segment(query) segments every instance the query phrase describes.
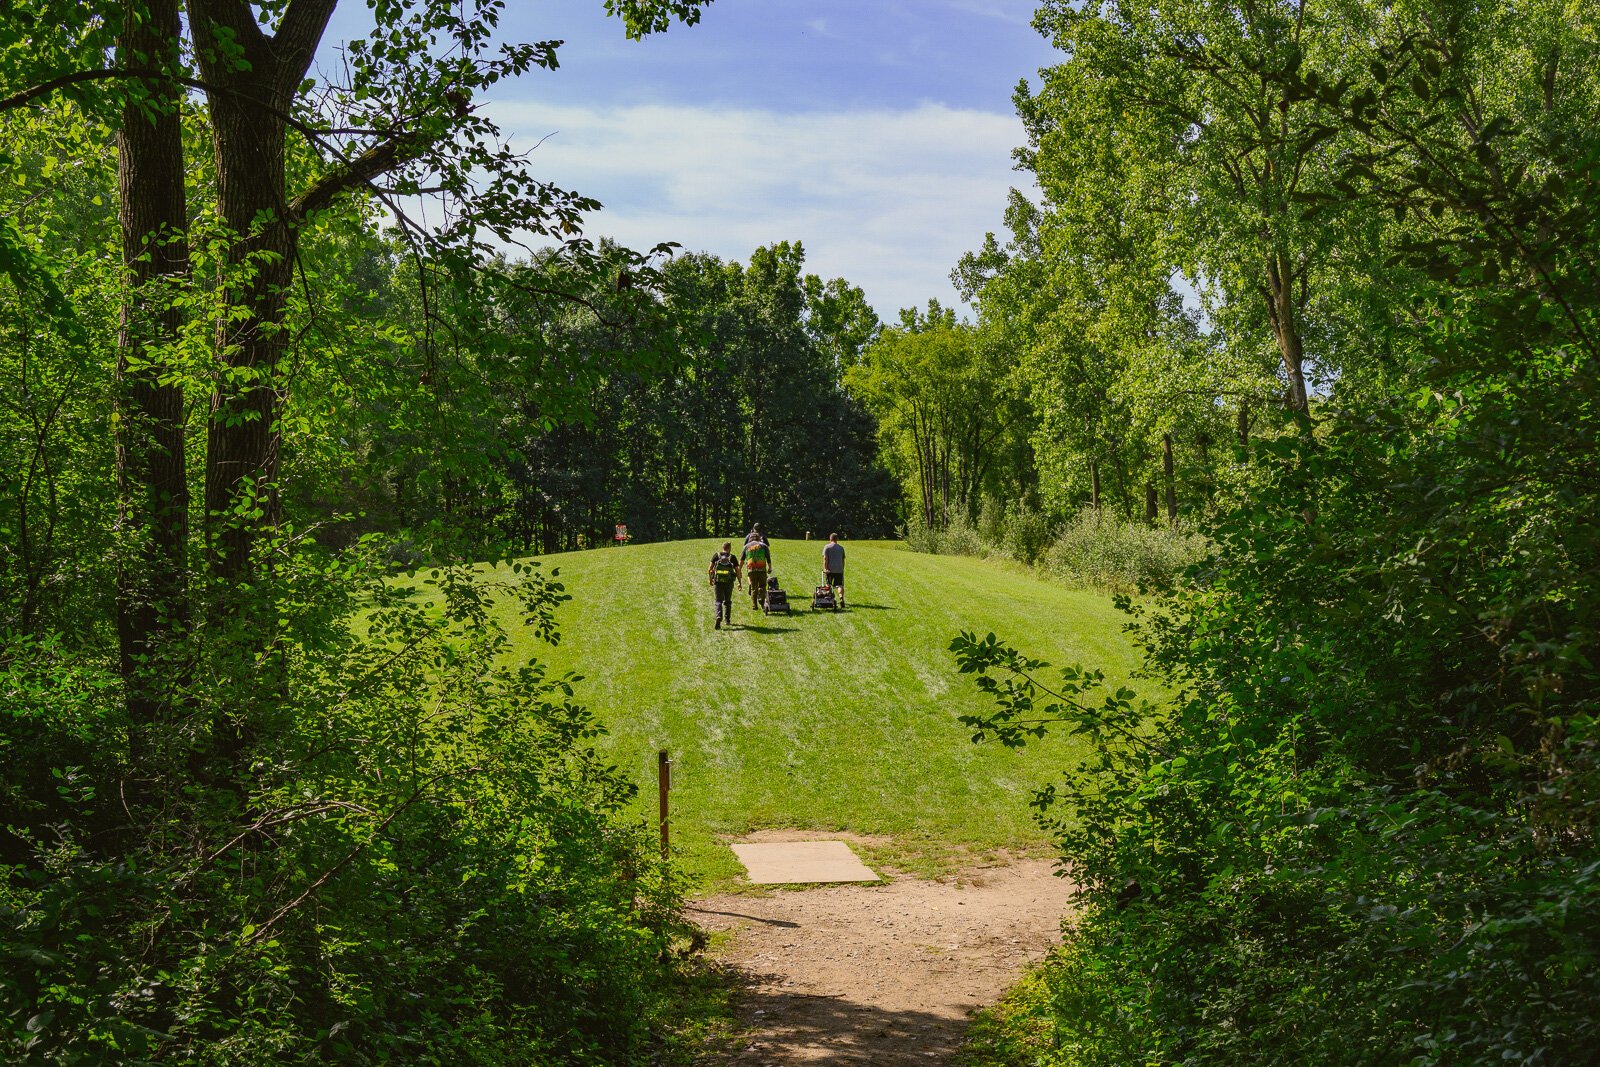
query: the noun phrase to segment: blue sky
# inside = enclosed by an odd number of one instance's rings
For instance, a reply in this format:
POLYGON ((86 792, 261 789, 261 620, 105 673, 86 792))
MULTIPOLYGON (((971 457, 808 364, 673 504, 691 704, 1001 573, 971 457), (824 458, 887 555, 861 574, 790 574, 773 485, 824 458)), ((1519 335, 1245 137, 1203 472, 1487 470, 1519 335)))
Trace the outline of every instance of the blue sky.
POLYGON ((1008 188, 1031 180, 1011 170, 1010 152, 1024 137, 1009 102, 1015 83, 1053 61, 1054 54, 1030 26, 1032 0, 715 0, 699 23, 638 42, 626 41, 619 21, 605 17, 601 0, 511 0, 500 28, 505 39, 563 39, 560 70, 535 73, 500 91, 487 107, 520 148, 539 145, 532 158, 544 177, 600 200, 606 207, 589 222, 589 232, 642 248, 666 240, 742 261, 756 246, 786 239, 804 242, 810 271, 859 284, 883 317, 932 297, 955 303, 947 275, 958 257, 1000 226, 1008 188))

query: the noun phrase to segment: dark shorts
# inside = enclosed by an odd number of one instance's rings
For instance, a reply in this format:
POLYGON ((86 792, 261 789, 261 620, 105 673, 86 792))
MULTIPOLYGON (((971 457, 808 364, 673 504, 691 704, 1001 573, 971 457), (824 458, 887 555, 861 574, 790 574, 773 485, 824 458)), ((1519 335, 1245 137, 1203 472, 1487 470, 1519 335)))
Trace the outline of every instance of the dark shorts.
POLYGON ((837 587, 842 589, 844 584, 844 576, 842 572, 825 572, 826 584, 831 587, 837 587))

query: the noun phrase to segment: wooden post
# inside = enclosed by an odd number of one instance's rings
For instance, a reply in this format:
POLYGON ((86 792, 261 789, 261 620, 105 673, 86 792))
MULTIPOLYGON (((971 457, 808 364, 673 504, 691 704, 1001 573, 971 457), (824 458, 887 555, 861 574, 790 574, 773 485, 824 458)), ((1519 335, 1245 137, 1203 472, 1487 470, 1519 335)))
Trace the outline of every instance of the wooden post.
POLYGON ((658 751, 658 781, 661 854, 663 861, 667 860, 669 855, 669 795, 671 787, 671 761, 667 750, 663 749, 658 751))

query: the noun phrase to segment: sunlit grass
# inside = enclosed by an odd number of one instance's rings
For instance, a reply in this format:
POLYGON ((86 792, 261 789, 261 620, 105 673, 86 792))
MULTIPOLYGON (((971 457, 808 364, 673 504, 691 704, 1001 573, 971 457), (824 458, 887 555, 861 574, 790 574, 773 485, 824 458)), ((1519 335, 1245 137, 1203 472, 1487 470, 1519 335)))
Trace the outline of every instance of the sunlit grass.
POLYGON ((641 784, 640 812, 655 814, 656 751, 667 748, 673 760, 672 844, 689 870, 715 884, 741 871, 720 839, 763 828, 799 828, 893 836, 896 846, 874 850, 876 860, 925 873, 997 849, 1036 850, 1047 840, 1029 816, 1028 794, 1080 758, 1075 740, 1056 735, 1019 752, 971 743, 957 716, 986 706, 969 678, 958 674, 946 646, 959 630, 994 633, 1055 664, 1078 662, 1104 669, 1112 684, 1128 680, 1135 658, 1109 597, 1062 587, 983 560, 918 555, 888 543, 849 543, 846 612, 813 614, 808 597, 820 568, 818 543, 774 541, 775 570, 790 595, 793 615, 763 617, 735 595, 735 629, 715 632, 705 569, 717 543, 708 540, 612 548, 545 557, 574 598, 560 610, 561 644, 553 649, 526 635, 519 651, 584 676, 577 698, 595 710, 611 731, 601 748, 641 784))

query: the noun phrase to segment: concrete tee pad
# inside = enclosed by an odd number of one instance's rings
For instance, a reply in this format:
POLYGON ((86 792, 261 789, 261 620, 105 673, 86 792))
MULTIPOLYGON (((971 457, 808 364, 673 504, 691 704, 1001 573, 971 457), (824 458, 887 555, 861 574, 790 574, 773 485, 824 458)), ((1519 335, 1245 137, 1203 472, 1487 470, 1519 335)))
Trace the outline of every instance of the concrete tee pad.
POLYGON ((844 841, 795 841, 784 842, 731 844, 731 848, 748 872, 750 881, 755 884, 869 882, 880 881, 879 877, 864 865, 844 841))

